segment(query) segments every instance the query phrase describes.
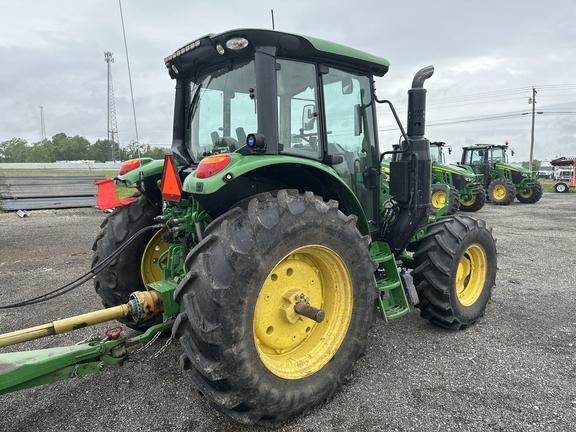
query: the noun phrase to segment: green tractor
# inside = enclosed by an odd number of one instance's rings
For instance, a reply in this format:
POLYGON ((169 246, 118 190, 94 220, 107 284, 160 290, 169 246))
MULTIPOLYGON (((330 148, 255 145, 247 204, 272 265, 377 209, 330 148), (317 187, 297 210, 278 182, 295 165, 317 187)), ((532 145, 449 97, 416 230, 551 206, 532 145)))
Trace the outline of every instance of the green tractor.
MULTIPOLYGON (((478 211, 484 206, 486 199, 486 192, 482 185, 484 176, 476 173, 467 167, 455 165, 446 165, 445 160, 445 156, 443 150, 446 145, 444 142, 430 142, 430 150, 432 162, 432 181, 433 185, 432 200, 432 207, 441 208, 446 198, 441 189, 434 185, 446 184, 450 186, 450 193, 449 200, 450 202, 448 214, 453 214, 457 210, 472 212, 478 211)), ((447 146, 448 152, 451 153, 451 147, 447 146)))
MULTIPOLYGON (((463 148, 461 162, 462 166, 472 169, 475 173, 484 175, 484 186, 487 190, 489 200, 498 205, 510 205, 516 197, 521 203, 535 203, 539 201, 543 193, 542 187, 535 174, 524 168, 507 163, 508 142, 506 145, 484 144, 479 144, 463 148)), ((512 156, 515 151, 511 150, 512 156)))
MULTIPOLYGON (((79 354, 52 353, 41 369, 45 376, 24 383, 19 367, 5 367, 0 393, 51 381, 68 360, 67 370, 87 374, 124 359, 130 347, 169 327, 182 348, 181 366, 210 405, 240 423, 277 426, 331 398, 365 350, 368 332, 376 317, 389 321, 406 315, 414 305, 429 322, 448 329, 465 329, 483 316, 495 282, 497 263, 495 241, 484 221, 462 216, 430 216, 431 176, 430 142, 424 136, 426 91, 423 84, 434 73, 431 65, 417 73, 408 92, 408 120, 405 132, 390 101, 377 99, 373 80, 389 71, 386 59, 319 39, 270 30, 238 29, 197 39, 164 59, 176 86, 172 154, 161 161, 129 162, 131 170, 117 178, 139 191, 127 201, 99 194, 99 202, 116 207, 103 224, 94 246, 95 287, 108 312, 106 319, 121 318, 127 325, 146 331, 139 339, 98 339, 74 348, 91 353, 93 368, 74 366, 79 354), (381 103, 389 106, 404 137, 390 165, 389 180, 382 177, 375 108, 381 103), (46 367, 59 359, 52 373, 46 367)), ((0 357, 0 364, 18 364, 26 360, 0 357)))

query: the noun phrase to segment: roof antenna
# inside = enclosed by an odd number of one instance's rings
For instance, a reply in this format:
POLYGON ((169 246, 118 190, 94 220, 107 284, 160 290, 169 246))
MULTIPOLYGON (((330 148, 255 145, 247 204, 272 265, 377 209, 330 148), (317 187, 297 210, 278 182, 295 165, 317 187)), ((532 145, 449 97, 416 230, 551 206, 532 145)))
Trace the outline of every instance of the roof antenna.
POLYGON ((273 31, 275 28, 274 17, 274 13, 273 9, 271 9, 271 12, 272 26, 273 31))
POLYGON ((135 129, 136 141, 138 145, 138 156, 141 157, 140 150, 137 124, 136 117, 136 113, 135 108, 133 91, 132 82, 128 52, 124 23, 121 2, 121 0, 118 0, 119 2, 120 15, 121 19, 124 42, 126 54, 128 73, 129 79, 132 102, 133 113, 135 129))

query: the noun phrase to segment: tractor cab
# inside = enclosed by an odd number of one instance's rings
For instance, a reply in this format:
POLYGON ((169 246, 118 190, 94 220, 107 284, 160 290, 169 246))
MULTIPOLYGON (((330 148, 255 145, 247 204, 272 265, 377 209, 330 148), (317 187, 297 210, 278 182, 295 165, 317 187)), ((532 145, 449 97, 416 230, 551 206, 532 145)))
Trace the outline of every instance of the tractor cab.
POLYGON ((357 198, 366 215, 371 231, 377 231, 379 216, 378 206, 379 156, 373 99, 374 92, 372 75, 382 76, 389 68, 386 60, 318 39, 265 30, 235 30, 217 35, 209 35, 192 42, 165 59, 170 75, 176 80, 176 101, 172 152, 179 165, 205 173, 203 180, 193 175, 184 186, 185 192, 191 193, 213 217, 238 200, 253 195, 256 188, 258 192, 278 190, 290 183, 302 191, 312 188, 320 196, 330 196, 333 190, 344 211, 351 212, 357 198), (212 187, 210 193, 217 187, 221 199, 203 199, 212 177, 225 168, 229 172, 235 163, 250 164, 250 175, 212 187), (339 177, 337 181, 319 166, 333 167, 339 177), (253 158, 238 158, 234 155, 257 156, 253 158))
MULTIPOLYGON (((471 167, 476 174, 482 174, 489 178, 491 170, 495 167, 497 163, 507 163, 508 161, 506 150, 508 149, 507 146, 480 144, 463 148, 461 164, 471 167)), ((515 153, 512 149, 512 155, 515 153)))
POLYGON ((430 153, 432 162, 440 164, 446 164, 446 157, 444 151, 445 147, 450 155, 452 152, 452 148, 449 144, 448 147, 444 142, 440 142, 436 141, 437 142, 430 142, 430 153))

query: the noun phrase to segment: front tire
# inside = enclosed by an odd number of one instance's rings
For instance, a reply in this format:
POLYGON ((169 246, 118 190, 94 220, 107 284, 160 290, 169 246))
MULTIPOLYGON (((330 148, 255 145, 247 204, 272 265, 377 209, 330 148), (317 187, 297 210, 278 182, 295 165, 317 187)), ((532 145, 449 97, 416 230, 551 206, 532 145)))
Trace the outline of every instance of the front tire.
POLYGON ((416 306, 421 312, 421 316, 438 326, 454 330, 463 329, 473 324, 484 315, 495 282, 497 263, 495 243, 490 230, 483 221, 468 217, 453 216, 444 218, 428 226, 427 234, 420 239, 418 250, 414 253, 415 265, 412 275, 420 301, 416 306))
MULTIPOLYGON (((97 293, 101 298, 103 305, 107 308, 127 303, 132 292, 148 289, 146 284, 162 278, 162 273, 158 263, 158 258, 169 246, 161 240, 162 230, 157 231, 151 230, 140 235, 129 245, 120 254, 107 268, 97 274, 94 279, 94 286, 97 293)), ((123 245, 130 238, 141 229, 156 223, 154 218, 161 214, 160 209, 150 203, 143 195, 139 195, 137 200, 127 205, 115 209, 104 221, 101 226, 102 229, 95 241, 92 248, 94 252, 92 263, 93 267, 108 257, 123 245)), ((162 317, 160 316, 151 320, 137 323, 130 318, 119 320, 134 329, 144 330, 151 326, 160 322, 162 317)))
POLYGON ((354 363, 365 350, 366 338, 373 319, 372 309, 376 291, 373 275, 374 266, 369 254, 369 238, 361 236, 356 227, 356 217, 342 215, 335 200, 326 203, 309 192, 302 195, 295 191, 282 190, 276 197, 265 193, 252 199, 245 210, 237 207, 213 221, 206 229, 204 239, 187 257, 186 266, 191 270, 176 290, 175 298, 182 308, 172 332, 184 348, 181 363, 200 393, 207 397, 211 405, 238 422, 249 424, 258 423, 277 427, 296 414, 306 411, 330 398, 351 372, 354 363), (311 306, 325 311, 325 320, 319 323, 294 313, 294 304, 308 299, 311 306))
POLYGON ((569 188, 568 188, 567 184, 561 182, 554 185, 554 188, 557 193, 564 193, 568 192, 569 188))
POLYGON ((490 184, 488 189, 488 193, 490 201, 497 205, 508 205, 512 203, 515 199, 516 191, 514 184, 510 180, 503 178, 495 178, 490 184))
POLYGON ((472 194, 470 199, 468 200, 461 198, 460 205, 460 210, 468 212, 475 212, 483 208, 485 204, 486 200, 486 192, 484 188, 480 186, 476 194, 472 194))
POLYGON ((534 203, 538 202, 541 198, 543 194, 543 190, 540 182, 536 181, 534 185, 526 190, 527 191, 522 191, 517 193, 516 197, 520 202, 525 203, 534 203))

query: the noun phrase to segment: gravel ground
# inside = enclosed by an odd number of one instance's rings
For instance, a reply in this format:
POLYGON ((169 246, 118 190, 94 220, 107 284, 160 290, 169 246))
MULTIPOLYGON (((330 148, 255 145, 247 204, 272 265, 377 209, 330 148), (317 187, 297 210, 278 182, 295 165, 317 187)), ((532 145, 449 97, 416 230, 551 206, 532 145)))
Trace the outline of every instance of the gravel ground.
MULTIPOLYGON (((419 317, 417 310, 391 323, 377 322, 369 336, 367 354, 357 363, 352 380, 340 389, 331 402, 293 420, 279 431, 501 431, 570 431, 576 429, 576 385, 574 364, 576 324, 576 194, 545 194, 539 204, 527 205, 516 202, 506 208, 488 204, 475 215, 488 221, 497 239, 499 272, 493 298, 484 318, 466 331, 454 332, 438 329, 419 317)), ((0 429, 4 431, 106 431, 110 430, 237 431, 263 430, 236 424, 209 407, 178 367, 179 345, 173 342, 156 356, 169 339, 163 336, 150 347, 132 355, 123 367, 112 367, 93 375, 0 396, 0 429)), ((91 247, 105 214, 95 209, 32 211, 30 217, 20 218, 14 213, 0 213, 0 305, 40 294, 75 279, 90 267, 91 247)), ((67 295, 35 306, 0 311, 0 332, 7 332, 98 309, 101 305, 90 282, 67 295)), ((111 323, 1 349, 5 352, 68 345, 94 334, 101 334, 111 323)))

